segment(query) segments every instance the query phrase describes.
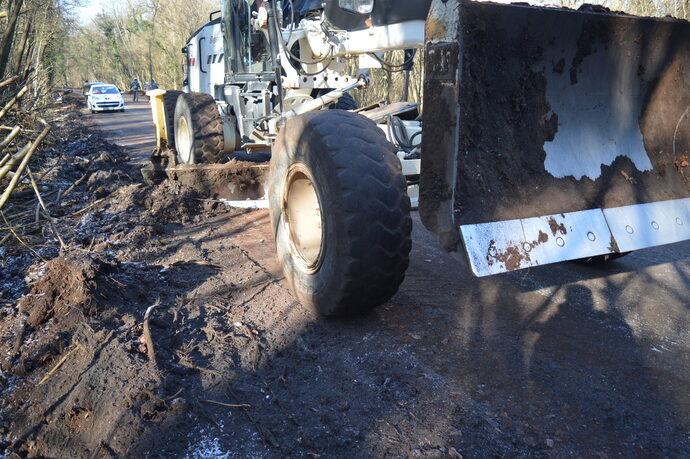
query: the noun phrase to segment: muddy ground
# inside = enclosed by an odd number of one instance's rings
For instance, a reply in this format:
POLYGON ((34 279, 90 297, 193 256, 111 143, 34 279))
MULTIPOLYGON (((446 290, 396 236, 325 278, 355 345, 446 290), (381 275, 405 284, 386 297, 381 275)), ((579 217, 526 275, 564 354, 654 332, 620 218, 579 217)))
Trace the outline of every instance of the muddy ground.
MULTIPOLYGON (((61 208, 59 228, 69 248, 61 251, 48 232, 37 250, 44 262, 12 241, 2 248, 0 331, 0 450, 8 457, 375 457, 597 456, 684 457, 690 450, 690 339, 690 243, 640 252, 604 267, 564 264, 478 280, 440 250, 415 218, 414 244, 408 276, 397 296, 368 316, 349 320, 322 320, 302 308, 290 293, 275 262, 267 212, 230 209, 170 180, 154 186, 143 184, 133 151, 108 142, 95 126, 108 133, 109 120, 118 124, 130 113, 88 116, 75 97, 53 111, 57 135, 45 164, 64 158, 48 177, 68 184, 88 171, 90 175, 61 208)), ((127 130, 118 134, 118 144, 127 145, 127 130)))

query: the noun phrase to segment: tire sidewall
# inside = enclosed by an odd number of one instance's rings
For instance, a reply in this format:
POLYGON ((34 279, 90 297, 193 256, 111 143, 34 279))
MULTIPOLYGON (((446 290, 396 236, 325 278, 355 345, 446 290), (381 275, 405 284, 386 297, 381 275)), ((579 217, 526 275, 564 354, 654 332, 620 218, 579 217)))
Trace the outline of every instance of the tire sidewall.
POLYGON ((344 279, 344 265, 337 262, 346 256, 347 239, 342 198, 339 191, 340 185, 334 166, 327 152, 328 148, 314 130, 308 124, 315 114, 309 114, 302 117, 290 120, 284 128, 288 134, 280 137, 275 147, 282 154, 274 154, 271 159, 269 201, 271 221, 274 232, 278 258, 283 267, 286 279, 302 304, 319 314, 329 315, 332 311, 322 306, 338 298, 344 279), (321 210, 322 226, 322 248, 321 263, 314 272, 309 272, 292 254, 289 229, 282 219, 282 203, 289 170, 294 164, 300 164, 311 173, 315 188, 321 210), (302 133, 302 136, 290 135, 289 132, 302 133), (316 303, 321 305, 317 310, 316 303))
POLYGON ((191 95, 186 93, 180 95, 177 100, 174 113, 174 133, 176 149, 175 150, 178 163, 183 164, 195 164, 196 162, 194 147, 194 127, 191 111, 191 95), (187 126, 189 139, 187 151, 181 151, 179 139, 180 133, 178 129, 178 123, 181 118, 184 118, 187 126))

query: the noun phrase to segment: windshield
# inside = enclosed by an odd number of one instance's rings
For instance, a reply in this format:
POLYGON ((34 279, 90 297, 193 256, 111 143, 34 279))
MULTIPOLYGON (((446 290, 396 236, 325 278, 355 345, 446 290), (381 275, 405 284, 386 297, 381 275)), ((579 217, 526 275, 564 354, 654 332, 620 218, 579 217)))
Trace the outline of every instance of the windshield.
POLYGON ((223 16, 223 28, 231 33, 226 34, 227 39, 225 43, 226 49, 225 55, 230 73, 259 73, 269 71, 270 67, 270 53, 267 45, 267 41, 262 31, 255 30, 251 22, 252 15, 257 14, 257 8, 260 3, 250 0, 226 0, 223 4, 224 11, 223 16))
POLYGON ((100 87, 93 87, 92 90, 92 94, 119 94, 119 90, 116 87, 112 86, 104 86, 100 87))

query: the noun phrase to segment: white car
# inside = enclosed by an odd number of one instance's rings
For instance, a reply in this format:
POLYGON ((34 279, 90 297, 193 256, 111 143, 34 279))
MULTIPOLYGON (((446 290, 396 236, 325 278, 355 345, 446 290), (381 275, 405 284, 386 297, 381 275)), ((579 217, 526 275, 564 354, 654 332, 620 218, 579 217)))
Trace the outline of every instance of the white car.
POLYGON ((94 113, 102 111, 118 111, 123 112, 125 108, 124 99, 120 91, 115 85, 109 84, 98 84, 90 86, 87 99, 87 105, 93 114, 94 113))

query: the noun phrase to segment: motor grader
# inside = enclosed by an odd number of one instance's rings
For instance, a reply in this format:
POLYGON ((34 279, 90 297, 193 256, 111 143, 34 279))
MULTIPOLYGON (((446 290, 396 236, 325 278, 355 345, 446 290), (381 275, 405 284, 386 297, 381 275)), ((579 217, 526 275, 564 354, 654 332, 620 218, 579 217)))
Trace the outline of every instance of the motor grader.
POLYGON ((419 184, 419 213, 426 228, 436 234, 442 247, 467 265, 477 277, 567 260, 615 257, 638 249, 690 239, 690 191, 687 174, 690 145, 690 24, 673 18, 641 18, 590 7, 579 10, 465 0, 299 0, 278 1, 222 0, 220 11, 187 42, 185 90, 161 94, 165 123, 159 123, 159 137, 175 150, 178 163, 193 164, 269 157, 268 200, 277 253, 286 278, 300 302, 324 315, 347 315, 365 312, 391 298, 403 280, 411 246, 410 187, 419 184), (390 72, 410 70, 415 50, 424 50, 423 107, 405 101, 358 110, 350 93, 367 86, 369 69, 382 68, 390 72), (405 50, 405 62, 385 61, 386 51, 405 50))

